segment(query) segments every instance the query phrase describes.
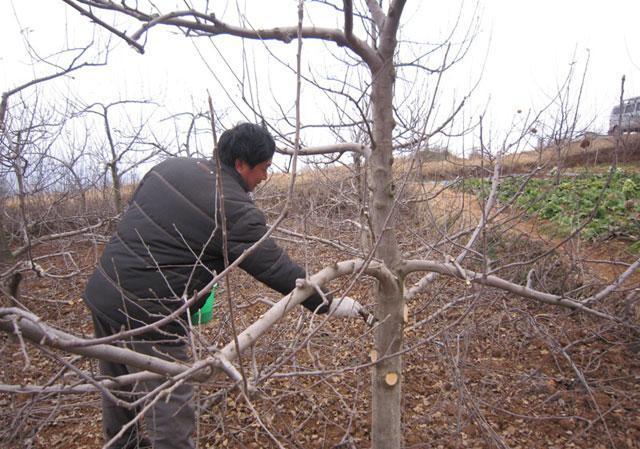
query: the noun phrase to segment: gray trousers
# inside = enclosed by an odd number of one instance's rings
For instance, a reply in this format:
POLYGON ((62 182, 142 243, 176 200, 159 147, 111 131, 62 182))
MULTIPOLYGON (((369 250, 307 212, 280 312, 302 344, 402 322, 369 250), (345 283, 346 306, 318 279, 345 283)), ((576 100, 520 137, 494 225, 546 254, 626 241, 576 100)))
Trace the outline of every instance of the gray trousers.
MULTIPOLYGON (((155 402, 144 414, 144 423, 149 438, 144 438, 138 421, 132 424, 114 444, 107 447, 110 449, 130 449, 141 448, 166 449, 194 449, 191 436, 195 428, 195 415, 192 403, 193 390, 191 385, 183 384, 172 390, 168 399, 163 397, 155 402)), ((102 424, 105 443, 115 436, 125 426, 133 421, 143 406, 131 408, 119 405, 103 393, 102 398, 103 419, 102 424)), ((188 361, 189 357, 186 344, 170 345, 148 341, 139 340, 126 344, 126 347, 142 354, 149 355, 172 361, 188 361)), ((127 402, 133 402, 142 394, 152 391, 164 382, 163 380, 152 380, 137 383, 127 388, 111 392, 117 397, 127 402)), ((99 360, 100 373, 104 376, 113 377, 140 372, 135 368, 128 365, 99 360)), ((105 337, 118 332, 108 324, 92 313, 96 338, 105 337)))

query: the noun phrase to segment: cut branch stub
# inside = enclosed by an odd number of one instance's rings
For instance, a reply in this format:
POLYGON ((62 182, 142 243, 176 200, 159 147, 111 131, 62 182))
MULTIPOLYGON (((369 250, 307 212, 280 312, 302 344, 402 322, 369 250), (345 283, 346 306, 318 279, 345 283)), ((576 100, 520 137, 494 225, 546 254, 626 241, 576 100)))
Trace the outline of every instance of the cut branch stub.
POLYGON ((394 386, 397 384, 399 377, 397 373, 393 372, 390 372, 385 375, 385 383, 389 386, 394 386))

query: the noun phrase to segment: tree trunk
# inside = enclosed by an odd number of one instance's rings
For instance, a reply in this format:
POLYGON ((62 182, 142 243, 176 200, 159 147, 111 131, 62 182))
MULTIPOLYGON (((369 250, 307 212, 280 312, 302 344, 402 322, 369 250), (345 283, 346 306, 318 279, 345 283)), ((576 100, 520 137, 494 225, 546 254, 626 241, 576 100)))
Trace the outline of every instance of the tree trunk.
POLYGON ((5 118, 7 109, 9 94, 8 92, 3 92, 0 98, 0 134, 3 134, 5 130, 6 125, 5 124, 5 118))
POLYGON ((561 172, 563 168, 562 163, 563 165, 562 156, 562 143, 558 142, 556 142, 556 165, 555 182, 556 186, 560 185, 561 177, 561 172))
POLYGON ((123 208, 122 202, 121 185, 120 178, 117 171, 117 166, 115 161, 109 165, 113 186, 113 190, 114 204, 116 214, 122 213, 123 208))
POLYGON ((118 156, 112 136, 108 116, 108 112, 105 107, 103 117, 106 135, 108 140, 111 157, 111 161, 108 163, 113 185, 114 205, 116 214, 120 214, 123 210, 121 187, 121 181, 119 176, 117 162, 118 164, 118 156))
MULTIPOLYGON (((401 390, 402 356, 387 357, 402 350, 404 321, 404 304, 402 290, 402 279, 396 278, 395 286, 378 284, 376 316, 382 323, 377 329, 375 335, 375 347, 378 358, 383 360, 374 366, 372 382, 372 441, 374 449, 396 449, 401 447, 402 438, 401 427, 401 390)), ((375 254, 394 273, 400 259, 397 244, 393 206, 395 194, 392 172, 393 157, 392 150, 392 132, 395 125, 392 114, 393 90, 395 75, 392 61, 394 52, 390 52, 379 69, 373 73, 372 96, 374 131, 374 139, 371 163, 373 186, 371 210, 374 238, 379 242, 375 254)))
MULTIPOLYGON (((9 237, 5 227, 4 219, 6 200, 4 193, 0 193, 1 196, 0 201, 2 201, 0 209, 0 269, 13 264, 15 260, 12 255, 9 246, 9 237)), ((8 99, 8 95, 5 91, 0 98, 0 133, 4 133, 5 126, 4 121, 6 113, 8 99)))

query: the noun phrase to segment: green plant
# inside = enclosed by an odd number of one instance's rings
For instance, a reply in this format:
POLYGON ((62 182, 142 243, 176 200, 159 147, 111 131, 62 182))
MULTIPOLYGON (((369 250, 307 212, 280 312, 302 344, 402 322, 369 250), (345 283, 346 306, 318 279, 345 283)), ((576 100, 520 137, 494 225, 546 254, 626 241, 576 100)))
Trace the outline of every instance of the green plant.
MULTIPOLYGON (((559 185, 555 185, 554 180, 542 178, 529 179, 519 176, 510 176, 502 180, 498 193, 498 200, 503 203, 512 202, 518 208, 525 211, 529 216, 536 216, 552 222, 554 233, 561 235, 567 235, 584 225, 580 235, 585 239, 594 241, 617 236, 621 236, 634 241, 633 247, 639 247, 640 231, 640 174, 616 170, 607 186, 609 174, 589 174, 563 178, 559 185)), ((490 189, 490 180, 476 178, 465 181, 463 190, 477 194, 480 199, 488 197, 490 189)))

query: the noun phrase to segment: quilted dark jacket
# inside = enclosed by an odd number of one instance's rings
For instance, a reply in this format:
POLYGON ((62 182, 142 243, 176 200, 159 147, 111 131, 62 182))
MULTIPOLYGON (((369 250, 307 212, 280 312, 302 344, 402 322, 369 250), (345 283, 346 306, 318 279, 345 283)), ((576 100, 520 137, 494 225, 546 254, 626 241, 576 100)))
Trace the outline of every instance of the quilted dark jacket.
MULTIPOLYGON (((157 321, 182 305, 180 297, 201 290, 212 278, 212 271, 220 272, 223 268, 222 235, 217 204, 215 164, 210 159, 172 158, 161 163, 150 170, 142 180, 114 235, 106 246, 99 262, 86 287, 84 298, 91 310, 116 328, 134 328, 157 321)), ((229 254, 229 258, 232 262, 266 233, 265 215, 254 205, 240 176, 234 169, 221 165, 229 254)), ((271 239, 267 239, 240 264, 241 268, 266 285, 283 294, 289 293, 295 286, 296 279, 305 277, 305 271, 297 264, 271 239)), ((187 333, 186 313, 181 318, 162 327, 159 332, 147 332, 143 338, 170 340, 187 333)), ((308 309, 326 313, 320 295, 313 295, 302 304, 308 309)), ((200 308, 204 299, 192 307, 192 311, 200 308)))

